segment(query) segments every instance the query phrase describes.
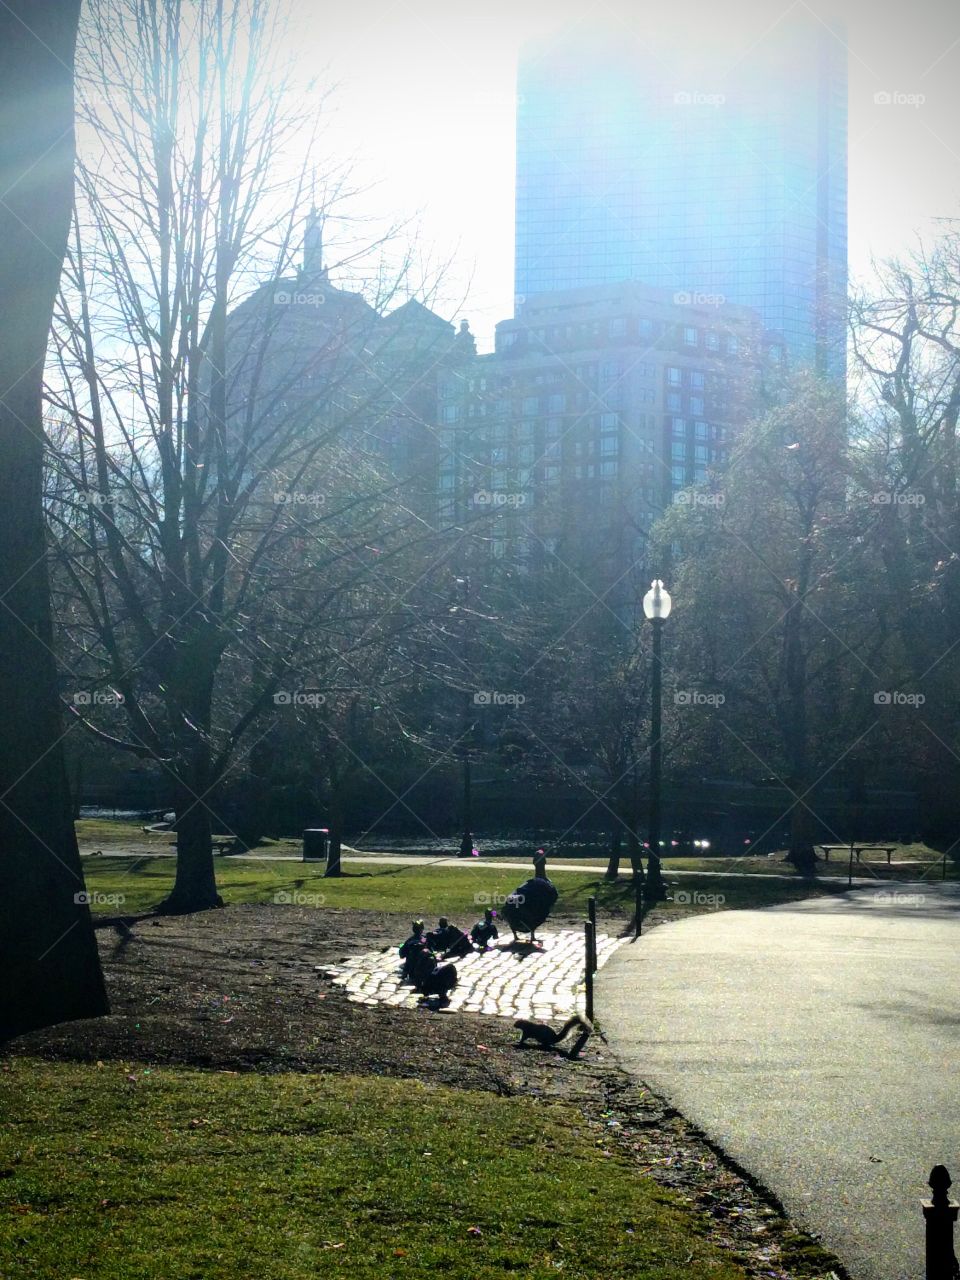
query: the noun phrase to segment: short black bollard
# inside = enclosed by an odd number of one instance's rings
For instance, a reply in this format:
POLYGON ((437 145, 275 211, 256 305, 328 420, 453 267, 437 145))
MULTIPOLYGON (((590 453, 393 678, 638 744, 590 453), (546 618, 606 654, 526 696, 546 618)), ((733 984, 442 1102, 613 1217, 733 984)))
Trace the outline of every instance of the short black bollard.
POLYGON ((327 841, 329 833, 328 829, 307 829, 303 831, 302 861, 318 861, 325 860, 327 855, 327 841))
POLYGON ((931 1200, 922 1202, 926 1233, 926 1280, 955 1280, 958 1265, 954 1250, 954 1226, 960 1209, 960 1205, 950 1199, 948 1192, 951 1182, 948 1170, 942 1165, 937 1165, 931 1171, 928 1181, 933 1193, 931 1200))
POLYGON ((585 1015, 588 1021, 592 1023, 594 1018, 594 978, 592 966, 595 944, 594 927, 589 920, 584 922, 585 944, 585 1015))

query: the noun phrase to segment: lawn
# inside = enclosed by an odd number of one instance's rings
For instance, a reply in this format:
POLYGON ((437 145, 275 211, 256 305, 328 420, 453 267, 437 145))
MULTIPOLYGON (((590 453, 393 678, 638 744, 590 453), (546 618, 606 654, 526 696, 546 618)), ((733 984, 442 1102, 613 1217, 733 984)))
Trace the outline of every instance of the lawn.
POLYGON ((538 1279, 562 1274, 584 1280, 743 1279, 740 1268, 719 1259, 702 1236, 703 1220, 669 1192, 637 1174, 609 1140, 569 1106, 394 1080, 333 1076, 246 1074, 12 1060, 0 1074, 0 1276, 50 1280, 245 1280, 246 1276, 285 1280, 343 1276, 355 1280, 389 1280, 444 1275, 480 1280, 510 1273, 538 1279))
MULTIPOLYGON (((269 903, 366 909, 432 916, 442 914, 465 918, 482 912, 484 905, 496 905, 525 878, 525 871, 471 865, 447 866, 371 864, 368 870, 355 863, 341 878, 325 879, 321 869, 295 862, 273 862, 217 858, 216 865, 218 885, 225 903, 269 903)), ((169 857, 117 858, 106 856, 84 860, 85 879, 95 912, 132 915, 150 910, 162 900, 172 885, 176 862, 169 857)), ((660 909, 679 912, 700 909, 762 906, 807 897, 817 891, 799 879, 795 884, 780 880, 764 881, 745 877, 713 878, 684 877, 673 892, 688 895, 660 909)), ((584 914, 588 897, 597 896, 599 912, 613 911, 623 915, 633 909, 632 883, 624 878, 613 884, 594 874, 562 871, 554 879, 560 894, 557 912, 584 914)))

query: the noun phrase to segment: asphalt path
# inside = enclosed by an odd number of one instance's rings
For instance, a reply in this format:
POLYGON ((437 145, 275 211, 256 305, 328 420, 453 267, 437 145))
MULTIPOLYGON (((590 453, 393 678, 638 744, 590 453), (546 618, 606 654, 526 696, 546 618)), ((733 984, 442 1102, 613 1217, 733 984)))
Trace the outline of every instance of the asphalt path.
MULTIPOLYGON (((341 857, 342 864, 376 864, 390 866, 415 865, 447 867, 504 869, 522 871, 532 874, 532 861, 507 860, 500 858, 464 858, 432 855, 368 853, 354 851, 341 857)), ((796 873, 779 873, 674 869, 665 863, 664 875, 668 883, 676 877, 754 878, 799 883, 796 873)), ((141 850, 121 850, 108 847, 96 850, 84 847, 81 851, 81 858, 102 857, 140 859, 150 857, 176 858, 176 850, 170 847, 159 849, 146 847, 141 850)), ((554 860, 548 863, 548 877, 558 872, 592 874, 604 871, 606 864, 600 861, 593 866, 554 860)), ((301 854, 246 853, 224 855, 227 860, 275 861, 303 863, 301 854)), ((852 886, 875 887, 880 883, 895 884, 901 888, 906 884, 928 885, 928 881, 880 881, 877 876, 853 877, 852 886)), ((842 888, 846 877, 825 876, 811 883, 842 888)), ((629 878, 632 874, 628 863, 618 871, 621 878, 629 878)), ((311 860, 304 865, 322 868, 323 861, 311 860)))
POLYGON ((596 1005, 604 1033, 629 1070, 672 1103, 775 1194, 795 1219, 821 1236, 857 1280, 920 1280, 924 1271, 924 1234, 920 1203, 932 1165, 943 1162, 960 1183, 960 995, 956 967, 960 930, 960 884, 873 884, 866 889, 762 909, 704 914, 664 925, 618 950, 598 975, 596 1005))

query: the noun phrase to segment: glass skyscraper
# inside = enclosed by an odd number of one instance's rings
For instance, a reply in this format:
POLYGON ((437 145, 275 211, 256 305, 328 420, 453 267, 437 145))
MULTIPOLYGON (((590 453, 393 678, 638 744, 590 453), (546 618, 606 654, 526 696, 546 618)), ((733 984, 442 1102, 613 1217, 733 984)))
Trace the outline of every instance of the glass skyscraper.
POLYGON ((779 23, 739 57, 727 57, 713 48, 698 48, 696 27, 675 47, 582 33, 525 49, 518 78, 515 291, 520 309, 525 297, 549 291, 629 281, 670 289, 678 298, 722 307, 725 301, 755 308, 766 329, 782 338, 792 359, 842 377, 845 369, 846 227, 846 52, 841 35, 813 18, 779 23))

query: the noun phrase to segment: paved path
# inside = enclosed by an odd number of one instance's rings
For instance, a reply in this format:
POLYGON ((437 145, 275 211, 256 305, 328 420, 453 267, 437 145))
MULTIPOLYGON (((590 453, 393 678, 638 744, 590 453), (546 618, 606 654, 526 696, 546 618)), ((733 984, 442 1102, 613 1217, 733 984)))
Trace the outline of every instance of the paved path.
MULTIPOLYGON (((509 944, 454 960, 459 980, 445 1011, 474 1012, 510 1018, 530 1018, 540 1021, 562 1020, 583 1009, 584 943, 582 931, 564 930, 542 934, 543 949, 512 948, 509 944)), ((400 967, 395 947, 351 958, 339 966, 323 966, 325 972, 347 990, 349 1000, 367 1004, 383 1003, 415 1009, 422 1000, 410 985, 399 985, 400 967)), ((598 967, 603 965, 620 943, 619 939, 598 934, 597 947, 598 967)))
POLYGON ((932 1164, 943 1162, 960 1182, 960 986, 956 978, 960 936, 960 885, 894 886, 751 911, 713 913, 658 927, 637 942, 620 947, 598 978, 597 1008, 603 1031, 626 1064, 778 1195, 794 1218, 821 1235, 857 1279, 919 1280, 923 1273, 923 1226, 919 1203, 932 1164))
MULTIPOLYGON (((493 858, 462 859, 455 856, 447 857, 432 855, 404 854, 382 854, 373 852, 344 854, 342 864, 368 864, 392 866, 413 865, 466 868, 480 868, 515 870, 532 874, 532 861, 518 861, 493 858)), ((754 878, 798 883, 796 873, 780 873, 675 869, 666 862, 663 874, 669 879, 676 877, 754 878)), ((177 853, 171 848, 134 851, 118 850, 108 847, 98 852, 86 848, 80 853, 83 860, 97 856, 136 859, 156 857, 175 858, 177 853)), ((294 862, 323 871, 324 862, 318 861, 304 863, 300 854, 247 853, 226 856, 229 861, 240 860, 294 862)), ((548 861, 548 876, 553 877, 555 872, 590 874, 594 875, 605 870, 606 862, 587 865, 557 860, 548 861)), ((919 879, 915 882, 879 880, 873 876, 853 877, 853 886, 875 887, 880 883, 902 886, 906 884, 931 884, 928 879, 919 879)), ((822 876, 817 883, 843 887, 846 877, 822 876)), ((620 868, 619 877, 628 879, 632 873, 628 865, 620 868)))

